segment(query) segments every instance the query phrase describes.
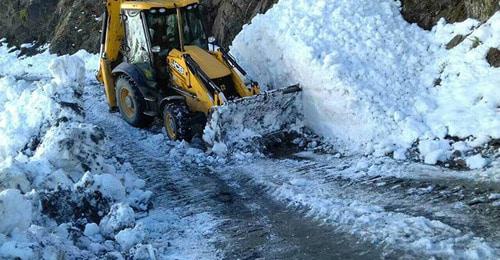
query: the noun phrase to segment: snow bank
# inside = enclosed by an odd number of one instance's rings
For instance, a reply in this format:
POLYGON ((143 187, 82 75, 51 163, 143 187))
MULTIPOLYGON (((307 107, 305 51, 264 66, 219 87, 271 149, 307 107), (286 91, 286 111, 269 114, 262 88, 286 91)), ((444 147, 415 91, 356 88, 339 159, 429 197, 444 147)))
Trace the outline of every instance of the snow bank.
POLYGON ((0 220, 0 258, 20 258, 25 259, 52 258, 102 258, 110 251, 115 256, 125 257, 136 253, 137 249, 131 248, 143 241, 144 236, 140 234, 141 228, 135 225, 135 213, 147 210, 151 193, 144 190, 145 182, 136 177, 131 165, 120 163, 103 149, 106 139, 103 131, 96 126, 86 123, 81 99, 85 82, 94 72, 95 68, 90 69, 96 59, 86 57, 84 51, 72 56, 57 57, 46 53, 17 60, 15 52, 7 54, 5 46, 0 47, 0 69, 6 76, 0 79, 0 220), (133 234, 133 239, 128 239, 124 234, 133 234), (80 56, 88 58, 84 63, 80 56), (20 66, 11 66, 11 62, 20 66), (124 229, 123 234, 116 237, 124 229))
POLYGON ((449 159, 454 151, 453 143, 459 138, 472 148, 497 137, 500 131, 499 96, 494 92, 500 83, 500 69, 489 67, 484 58, 489 47, 498 47, 500 33, 499 12, 479 28, 471 28, 476 22, 468 21, 464 24, 446 25, 442 22, 430 33, 404 21, 401 15, 399 2, 390 0, 375 1, 323 0, 281 0, 264 15, 259 15, 237 36, 232 45, 231 52, 248 71, 251 77, 270 88, 276 88, 291 84, 300 83, 304 90, 303 100, 305 124, 319 134, 331 138, 333 142, 353 153, 373 153, 377 155, 395 154, 398 159, 405 159, 409 155, 407 150, 421 141, 438 142, 425 147, 436 148, 418 151, 422 160, 432 164, 449 159), (477 39, 481 42, 477 48, 470 48, 474 41, 466 40, 456 48, 449 51, 445 50, 445 44, 458 32, 473 32, 467 39, 477 39))
MULTIPOLYGON (((58 56, 50 53, 47 46, 43 46, 38 50, 42 53, 29 57, 23 56, 18 57, 22 52, 14 47, 8 48, 5 42, 0 41, 0 77, 7 76, 11 76, 17 78, 22 78, 35 80, 43 78, 50 79, 51 75, 48 70, 49 67, 54 60, 58 58, 58 56)), ((91 54, 84 50, 81 50, 70 56, 79 58, 84 62, 86 71, 91 73, 86 73, 86 79, 90 79, 95 76, 95 71, 98 66, 98 56, 94 54, 91 54)), ((66 63, 68 66, 73 67, 73 63, 66 63)), ((63 76, 67 74, 58 73, 59 76, 63 76)), ((70 59, 74 58, 68 57, 70 59)))
POLYGON ((485 58, 489 48, 500 48, 500 12, 498 12, 485 23, 480 25, 477 21, 470 20, 456 24, 445 24, 443 20, 433 29, 438 44, 444 45, 457 35, 462 35, 466 38, 458 45, 452 49, 440 52, 438 56, 438 62, 441 68, 439 77, 440 81, 438 85, 430 90, 428 99, 433 101, 431 109, 422 111, 426 123, 431 129, 433 134, 441 139, 447 135, 454 136, 464 139, 472 136, 479 141, 472 145, 477 146, 487 142, 492 139, 500 139, 500 97, 499 93, 500 81, 500 68, 494 68, 490 66, 485 58))
POLYGON ((419 76, 433 60, 429 56, 429 35, 415 26, 408 25, 399 14, 399 5, 394 1, 350 1, 346 0, 328 1, 303 0, 299 1, 282 0, 265 15, 258 16, 234 40, 231 51, 242 63, 252 76, 265 85, 276 87, 299 82, 305 90, 303 99, 306 124, 322 135, 339 139, 352 150, 368 150, 372 148, 370 144, 375 143, 385 146, 395 144, 408 147, 421 132, 425 125, 415 120, 415 112, 411 109, 415 97, 433 83, 431 79, 419 76), (415 125, 409 128, 401 126, 415 125), (260 53, 255 55, 256 48, 260 53))

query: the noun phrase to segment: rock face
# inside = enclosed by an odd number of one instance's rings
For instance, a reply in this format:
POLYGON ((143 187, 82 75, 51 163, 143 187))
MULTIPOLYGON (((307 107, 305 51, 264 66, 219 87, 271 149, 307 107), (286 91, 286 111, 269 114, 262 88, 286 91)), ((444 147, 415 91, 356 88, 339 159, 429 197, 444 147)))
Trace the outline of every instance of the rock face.
POLYGON ((16 45, 35 41, 40 44, 51 42, 51 51, 59 54, 68 53, 73 53, 82 48, 95 52, 98 50, 98 45, 100 22, 97 21, 103 10, 103 6, 100 0, 2 0, 0 3, 0 9, 5 11, 0 12, 0 37, 6 37, 9 43, 16 45))
POLYGON ((218 40, 221 45, 225 47, 229 46, 233 39, 241 30, 244 24, 248 23, 257 14, 266 12, 272 5, 278 2, 278 0, 205 0, 204 3, 207 7, 209 18, 207 27, 218 40))
MULTIPOLYGON (((99 49, 99 31, 101 27, 101 15, 104 10, 103 0, 0 0, 0 9, 5 11, 0 12, 0 38, 5 37, 10 44, 18 45, 35 41, 41 44, 51 42, 50 51, 58 54, 73 53, 80 49, 84 49, 96 53, 99 49)), ((207 21, 207 30, 216 37, 223 46, 227 47, 245 23, 249 22, 256 14, 264 12, 272 6, 278 0, 202 0, 205 10, 207 21)))
MULTIPOLYGON (((101 25, 100 17, 104 9, 103 0, 0 0, 0 38, 5 37, 10 44, 18 45, 35 41, 40 44, 51 43, 50 50, 57 54, 73 53, 82 48, 95 53, 99 51, 99 32, 101 25)), ((426 29, 430 29, 442 16, 450 22, 462 21, 469 17, 485 21, 497 10, 499 10, 498 0, 402 0, 402 13, 409 22, 415 23, 426 29)), ((208 31, 217 38, 222 46, 227 47, 240 31, 243 25, 249 22, 256 14, 265 12, 279 0, 200 0, 205 7, 208 31)))
POLYGON ((488 62, 492 67, 496 67, 496 68, 500 67, 500 50, 495 48, 490 48, 487 54, 487 56, 486 58, 488 62))
POLYGON ((500 8, 498 0, 402 0, 402 13, 406 20, 412 23, 416 23, 421 27, 425 29, 431 29, 436 24, 439 19, 444 18, 449 22, 458 22, 463 21, 468 18, 473 18, 481 21, 485 21, 495 13, 500 8))

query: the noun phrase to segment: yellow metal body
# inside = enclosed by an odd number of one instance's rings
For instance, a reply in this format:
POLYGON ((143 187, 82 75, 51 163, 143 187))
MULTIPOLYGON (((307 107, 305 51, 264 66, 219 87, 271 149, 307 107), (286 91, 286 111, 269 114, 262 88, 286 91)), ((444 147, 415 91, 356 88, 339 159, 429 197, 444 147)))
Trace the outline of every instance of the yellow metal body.
MULTIPOLYGON (((210 113, 212 107, 222 105, 227 101, 223 93, 209 91, 209 86, 205 86, 200 78, 191 71, 187 65, 184 55, 187 54, 198 64, 201 69, 210 79, 215 80, 230 76, 232 83, 239 97, 245 97, 259 94, 261 89, 256 85, 246 86, 242 79, 241 75, 236 68, 233 68, 228 61, 224 59, 224 55, 219 51, 210 52, 199 47, 195 46, 181 46, 181 50, 175 49, 171 50, 167 57, 167 65, 170 72, 171 86, 179 93, 184 96, 189 109, 193 112, 201 112, 206 114, 210 113)), ((117 61, 119 55, 121 42, 125 36, 123 24, 120 17, 121 10, 148 10, 152 8, 178 9, 193 4, 197 4, 199 0, 165 0, 143 1, 111 0, 107 0, 107 7, 108 17, 105 40, 101 49, 101 56, 98 80, 104 84, 108 103, 111 108, 116 107, 116 96, 111 64, 117 61)), ((217 86, 221 89, 225 89, 227 86, 217 86)))
POLYGON ((146 10, 148 10, 154 8, 161 8, 172 9, 179 8, 194 4, 198 4, 200 2, 197 0, 152 0, 150 1, 125 1, 121 4, 121 8, 123 9, 146 10))

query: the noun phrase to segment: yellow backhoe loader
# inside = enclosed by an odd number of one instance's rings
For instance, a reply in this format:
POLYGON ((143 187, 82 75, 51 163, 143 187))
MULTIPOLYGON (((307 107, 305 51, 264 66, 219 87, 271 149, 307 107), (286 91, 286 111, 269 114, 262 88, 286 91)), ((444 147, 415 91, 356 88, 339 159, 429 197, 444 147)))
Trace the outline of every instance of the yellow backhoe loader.
MULTIPOLYGON (((168 137, 173 140, 189 140, 196 131, 194 126, 198 123, 203 126, 213 109, 229 102, 236 102, 241 98, 259 95, 260 89, 257 83, 246 79, 246 73, 236 62, 234 58, 222 48, 209 50, 209 39, 206 34, 198 0, 157 0, 151 1, 107 0, 101 37, 101 48, 99 70, 97 77, 100 82, 104 84, 105 92, 110 110, 119 110, 125 121, 136 127, 146 127, 157 117, 162 117, 168 137)), ((301 90, 297 85, 287 88, 286 93, 295 92, 301 90)))

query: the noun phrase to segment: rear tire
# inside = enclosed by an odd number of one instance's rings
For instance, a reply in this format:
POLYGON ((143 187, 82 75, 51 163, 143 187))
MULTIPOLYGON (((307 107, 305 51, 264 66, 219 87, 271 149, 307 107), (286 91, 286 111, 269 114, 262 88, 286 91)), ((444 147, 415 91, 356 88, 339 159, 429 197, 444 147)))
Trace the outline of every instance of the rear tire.
POLYGON ((154 118, 146 115, 144 113, 147 107, 145 100, 135 83, 130 79, 123 75, 118 77, 115 85, 116 87, 116 97, 118 105, 119 110, 124 120, 131 125, 135 127, 145 127, 151 124, 154 118))
POLYGON ((191 141, 192 137, 191 120, 190 113, 186 105, 182 103, 170 103, 164 106, 163 113, 163 122, 167 136, 170 140, 175 141, 182 140, 191 141))

